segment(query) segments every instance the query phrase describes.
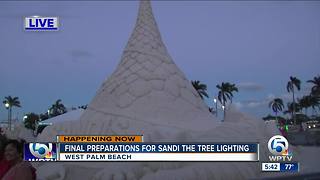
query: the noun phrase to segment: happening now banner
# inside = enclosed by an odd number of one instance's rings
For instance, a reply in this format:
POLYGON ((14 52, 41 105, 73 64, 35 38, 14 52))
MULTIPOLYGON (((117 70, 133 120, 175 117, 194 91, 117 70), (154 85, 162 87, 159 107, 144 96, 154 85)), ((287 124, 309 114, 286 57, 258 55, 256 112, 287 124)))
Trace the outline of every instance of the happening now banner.
POLYGON ((28 161, 108 161, 259 161, 259 144, 255 143, 143 143, 143 136, 57 136, 57 142, 51 143, 31 143, 25 144, 25 160, 28 161))

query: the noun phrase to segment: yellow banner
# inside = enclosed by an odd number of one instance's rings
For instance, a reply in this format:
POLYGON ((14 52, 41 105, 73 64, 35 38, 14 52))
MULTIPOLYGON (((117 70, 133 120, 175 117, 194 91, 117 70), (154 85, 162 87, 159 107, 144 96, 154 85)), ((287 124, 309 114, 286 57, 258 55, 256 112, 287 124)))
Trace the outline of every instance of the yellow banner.
POLYGON ((131 135, 125 136, 127 135, 119 136, 115 135, 105 136, 78 136, 64 135, 61 135, 57 136, 57 141, 60 142, 73 142, 88 143, 88 142, 92 143, 97 142, 95 143, 107 142, 114 143, 119 142, 123 143, 124 142, 143 142, 143 136, 141 135, 131 135))

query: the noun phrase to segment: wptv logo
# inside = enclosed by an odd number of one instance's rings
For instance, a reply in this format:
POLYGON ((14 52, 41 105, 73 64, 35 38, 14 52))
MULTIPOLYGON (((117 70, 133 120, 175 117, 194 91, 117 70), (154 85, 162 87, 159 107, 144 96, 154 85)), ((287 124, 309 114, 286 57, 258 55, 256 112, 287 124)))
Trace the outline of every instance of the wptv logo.
POLYGON ((271 154, 273 154, 273 156, 269 156, 269 160, 272 161, 276 162, 279 161, 291 161, 293 156, 292 157, 292 152, 289 151, 289 144, 286 138, 280 135, 276 135, 272 137, 271 137, 268 142, 268 148, 271 154))
POLYGON ((56 143, 26 143, 24 147, 24 160, 27 161, 56 161, 57 153, 56 143))

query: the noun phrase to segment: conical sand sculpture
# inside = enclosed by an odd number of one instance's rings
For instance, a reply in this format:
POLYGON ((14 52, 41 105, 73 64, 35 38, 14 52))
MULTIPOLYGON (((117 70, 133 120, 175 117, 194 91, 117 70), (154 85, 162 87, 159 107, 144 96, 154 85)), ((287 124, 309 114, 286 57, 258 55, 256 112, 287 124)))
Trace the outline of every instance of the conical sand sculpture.
MULTIPOLYGON (((260 158, 266 160, 265 155, 269 153, 266 149, 267 140, 278 131, 272 131, 263 123, 239 113, 229 112, 226 122, 222 123, 216 120, 209 112, 207 107, 192 86, 170 57, 163 42, 152 12, 150 1, 141 1, 137 21, 132 34, 123 53, 120 63, 114 72, 101 86, 96 95, 78 122, 64 122, 47 128, 38 138, 42 141, 53 141, 56 134, 103 134, 107 135, 120 134, 143 134, 145 141, 150 142, 173 141, 180 142, 184 141, 193 142, 197 141, 208 142, 261 142, 260 158)), ((88 171, 89 167, 95 163, 80 164, 88 170, 81 178, 105 179, 117 177, 121 179, 211 179, 241 179, 260 176, 260 167, 255 163, 224 163, 220 162, 210 163, 162 163, 106 163, 94 165, 95 171, 88 171)), ((78 172, 74 166, 63 165, 71 171, 78 172)), ((69 174, 69 177, 76 178, 76 175, 69 174)))
POLYGON ((94 98, 81 118, 81 121, 89 121, 88 128, 84 133, 134 133, 145 133, 149 126, 162 126, 166 128, 174 127, 183 129, 202 130, 207 126, 202 126, 203 121, 211 121, 212 126, 214 121, 208 110, 208 108, 204 103, 190 83, 172 60, 164 44, 161 39, 160 33, 154 18, 149 1, 142 1, 140 6, 138 18, 133 32, 123 53, 120 63, 114 72, 102 85, 94 98), (104 121, 105 128, 95 127, 91 122, 104 121), (107 127, 114 127, 114 125, 120 128, 116 130, 107 127))
POLYGON ((133 32, 122 55, 121 60, 118 66, 111 76, 102 84, 96 95, 80 119, 79 128, 70 128, 64 127, 65 133, 100 134, 145 134, 154 127, 158 127, 161 131, 174 128, 183 131, 202 131, 213 127, 216 122, 205 104, 191 84, 170 57, 163 42, 152 12, 150 1, 141 1, 138 18, 133 32))

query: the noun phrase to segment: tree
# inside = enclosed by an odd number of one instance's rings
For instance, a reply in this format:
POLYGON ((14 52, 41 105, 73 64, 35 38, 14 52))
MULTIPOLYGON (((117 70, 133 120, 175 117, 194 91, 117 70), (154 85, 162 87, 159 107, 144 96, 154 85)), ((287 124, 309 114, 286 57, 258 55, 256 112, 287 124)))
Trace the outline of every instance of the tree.
POLYGON ((310 96, 309 99, 309 104, 311 108, 312 106, 313 112, 316 108, 317 106, 320 110, 320 96, 318 96, 308 95, 310 96))
POLYGON ((26 128, 31 129, 34 131, 36 130, 36 127, 39 120, 39 115, 38 115, 34 113, 29 113, 24 116, 27 117, 23 119, 25 120, 23 121, 26 128))
POLYGON ((315 77, 314 78, 313 80, 309 80, 306 82, 311 83, 312 83, 314 84, 311 90, 311 94, 314 96, 320 96, 320 77, 319 75, 315 77))
POLYGON ((311 96, 303 96, 302 98, 298 100, 299 104, 301 108, 301 109, 305 109, 305 115, 307 115, 307 111, 308 109, 311 105, 311 96))
POLYGON ((87 105, 78 106, 78 109, 85 109, 83 110, 87 109, 88 105, 86 104, 87 105))
POLYGON ((11 130, 12 113, 12 108, 15 107, 21 107, 21 105, 18 97, 14 97, 12 98, 11 96, 7 96, 3 102, 3 103, 8 110, 8 117, 9 129, 11 130))
POLYGON ((307 115, 303 114, 297 114, 297 124, 300 125, 300 129, 302 130, 303 128, 302 127, 302 123, 305 122, 309 121, 310 119, 307 115))
POLYGON ((226 104, 229 99, 232 104, 233 92, 238 92, 238 89, 235 84, 232 84, 228 82, 222 82, 221 85, 219 85, 215 86, 219 89, 218 95, 218 99, 219 101, 223 106, 224 116, 223 120, 224 120, 226 113, 226 104))
POLYGON ((278 112, 281 112, 282 111, 284 107, 283 100, 279 98, 276 98, 272 100, 269 104, 269 108, 270 108, 275 112, 276 118, 277 123, 278 121, 278 112))
POLYGON ((192 84, 195 89, 198 93, 202 100, 203 98, 204 100, 204 96, 208 98, 209 97, 206 91, 207 91, 207 86, 206 84, 202 84, 200 81, 196 80, 197 81, 191 81, 192 84))
POLYGON ((43 113, 42 115, 42 112, 39 116, 41 122, 42 121, 48 119, 49 119, 49 117, 48 113, 43 113))
POLYGON ((290 113, 292 118, 293 116, 294 109, 295 107, 295 111, 298 112, 302 109, 301 108, 299 104, 295 102, 296 103, 290 102, 288 102, 287 105, 287 110, 286 110, 282 113, 286 114, 290 113))
POLYGON ((53 117, 56 116, 66 113, 67 111, 64 105, 61 103, 62 101, 63 100, 59 99, 50 107, 52 108, 49 108, 49 116, 53 117))
POLYGON ((293 102, 292 106, 293 104, 293 109, 292 118, 296 124, 296 119, 295 117, 296 113, 296 109, 295 104, 296 106, 295 99, 295 86, 298 91, 301 89, 300 85, 301 87, 301 82, 298 78, 290 76, 290 81, 288 81, 287 86, 287 90, 289 93, 292 92, 292 97, 293 101, 291 102, 293 102))

